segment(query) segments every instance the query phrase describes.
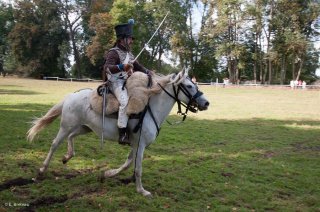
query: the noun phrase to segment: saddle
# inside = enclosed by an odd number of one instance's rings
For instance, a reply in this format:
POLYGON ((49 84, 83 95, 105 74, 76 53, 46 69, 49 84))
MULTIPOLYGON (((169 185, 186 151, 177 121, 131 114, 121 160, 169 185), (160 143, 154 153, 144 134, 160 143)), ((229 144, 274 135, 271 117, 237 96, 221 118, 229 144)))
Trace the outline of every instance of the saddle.
MULTIPOLYGON (((129 99, 126 111, 129 116, 134 114, 138 114, 143 111, 147 104, 150 97, 151 96, 160 92, 161 88, 157 86, 153 78, 150 78, 145 74, 141 72, 134 72, 127 80, 125 85, 127 89, 128 93, 129 99), (152 86, 148 88, 148 85, 152 85, 152 86)), ((120 104, 112 92, 108 88, 109 92, 106 96, 106 102, 105 115, 109 116, 118 112, 120 104)), ((91 109, 100 114, 102 114, 103 100, 103 96, 99 93, 99 89, 100 85, 97 89, 92 91, 92 94, 90 98, 90 105, 91 109)))

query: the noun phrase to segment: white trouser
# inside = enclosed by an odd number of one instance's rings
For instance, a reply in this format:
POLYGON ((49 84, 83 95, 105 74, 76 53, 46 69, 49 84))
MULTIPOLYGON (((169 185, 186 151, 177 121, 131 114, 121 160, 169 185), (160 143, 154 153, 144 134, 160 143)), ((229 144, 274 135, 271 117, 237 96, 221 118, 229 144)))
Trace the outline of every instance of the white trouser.
POLYGON ((127 90, 123 85, 125 81, 126 80, 119 79, 111 83, 112 90, 113 92, 120 104, 119 108, 118 119, 118 127, 121 128, 126 128, 127 126, 128 120, 129 118, 127 114, 126 113, 126 109, 128 102, 128 97, 127 90))

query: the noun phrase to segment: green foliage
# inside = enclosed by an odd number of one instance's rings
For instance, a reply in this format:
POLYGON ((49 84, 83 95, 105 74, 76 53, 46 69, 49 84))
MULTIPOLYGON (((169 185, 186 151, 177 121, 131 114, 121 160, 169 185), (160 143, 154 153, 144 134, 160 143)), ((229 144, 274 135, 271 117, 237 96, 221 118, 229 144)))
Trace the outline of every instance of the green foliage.
POLYGON ((4 5, 6 4, 0 2, 0 72, 4 72, 11 73, 15 68, 15 62, 13 56, 12 58, 12 54, 8 40, 8 35, 13 27, 14 26, 13 9, 11 5, 4 5))
POLYGON ((95 36, 92 38, 92 42, 87 46, 86 53, 86 57, 87 55, 92 63, 92 64, 96 64, 103 59, 103 57, 106 51, 107 51, 111 48, 115 41, 114 36, 114 26, 112 23, 112 16, 107 13, 98 13, 91 16, 89 25, 91 29, 95 32, 95 36))
POLYGON ((245 1, 241 0, 221 0, 215 1, 201 0, 155 0, 151 1, 125 0, 75 0, 54 0, 37 0, 33 1, 17 0, 15 9, 9 4, 1 3, 0 16, 0 51, 1 68, 5 67, 9 71, 33 76, 46 75, 65 76, 73 72, 73 77, 90 76, 100 77, 98 73, 104 61, 103 54, 115 43, 114 26, 120 23, 127 23, 129 18, 135 19, 134 32, 135 41, 132 50, 135 55, 139 53, 156 29, 165 15, 169 12, 168 18, 148 45, 139 58, 139 62, 149 68, 166 74, 171 66, 171 70, 188 66, 191 68, 190 74, 196 76, 199 81, 209 81, 213 78, 229 77, 231 81, 237 83, 241 76, 245 76, 250 80, 274 83, 280 82, 284 83, 293 78, 307 78, 311 81, 316 79, 315 72, 318 66, 318 61, 309 58, 318 53, 310 48, 312 42, 319 37, 318 29, 320 5, 314 0, 301 1, 297 0, 268 1, 264 0, 245 1), (168 65, 164 61, 165 55, 170 55, 171 60, 168 65), (74 58, 75 64, 71 68, 70 57, 74 58), (196 26, 192 23, 196 18, 200 26, 196 26), (65 71, 71 69, 75 70, 68 73, 65 71))
POLYGON ((60 54, 59 47, 62 43, 63 39, 66 35, 62 28, 58 13, 58 8, 54 3, 50 3, 45 0, 38 0, 33 2, 27 1, 21 1, 17 2, 17 6, 14 10, 14 14, 16 23, 9 35, 11 47, 19 66, 17 71, 30 74, 35 76, 56 74, 62 76, 64 75, 64 69, 59 69, 57 59, 60 54))
POLYGON ((113 4, 113 6, 110 12, 112 17, 113 17, 113 24, 115 25, 128 22, 128 19, 132 18, 135 12, 134 10, 135 8, 135 4, 133 1, 129 0, 115 0, 113 4))

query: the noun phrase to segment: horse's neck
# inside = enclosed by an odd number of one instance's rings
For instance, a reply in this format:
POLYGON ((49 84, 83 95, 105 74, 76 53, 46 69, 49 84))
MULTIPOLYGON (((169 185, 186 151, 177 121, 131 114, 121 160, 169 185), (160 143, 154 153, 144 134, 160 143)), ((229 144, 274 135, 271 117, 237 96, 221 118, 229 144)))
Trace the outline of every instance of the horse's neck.
MULTIPOLYGON (((164 91, 161 92, 161 93, 155 96, 151 97, 150 102, 150 107, 159 125, 161 125, 171 111, 175 103, 175 100, 171 97, 164 91)), ((172 84, 169 84, 165 86, 165 90, 169 92, 172 96, 174 96, 173 92, 173 88, 172 84)))

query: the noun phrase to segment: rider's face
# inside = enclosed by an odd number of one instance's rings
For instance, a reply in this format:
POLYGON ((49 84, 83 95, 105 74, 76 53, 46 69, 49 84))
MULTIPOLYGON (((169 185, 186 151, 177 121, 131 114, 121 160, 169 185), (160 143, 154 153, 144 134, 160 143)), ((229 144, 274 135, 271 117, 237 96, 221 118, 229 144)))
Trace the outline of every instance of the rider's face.
POLYGON ((133 42, 133 41, 132 37, 128 37, 127 39, 127 43, 129 47, 131 47, 133 42))
POLYGON ((121 42, 122 45, 128 47, 126 48, 131 48, 133 41, 134 40, 130 37, 129 37, 122 39, 121 42))

